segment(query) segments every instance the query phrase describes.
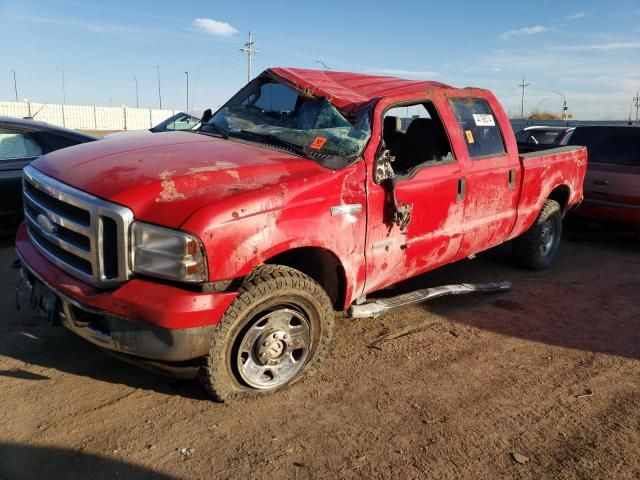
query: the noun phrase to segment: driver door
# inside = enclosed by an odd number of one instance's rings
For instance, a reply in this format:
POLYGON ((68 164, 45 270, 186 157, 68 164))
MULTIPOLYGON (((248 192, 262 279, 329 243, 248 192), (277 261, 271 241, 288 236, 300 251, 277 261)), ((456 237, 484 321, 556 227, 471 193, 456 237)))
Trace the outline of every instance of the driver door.
POLYGON ((395 192, 398 203, 411 205, 411 219, 404 232, 390 221, 388 208, 390 199, 384 187, 369 179, 368 196, 368 235, 366 245, 367 273, 365 292, 370 292, 445 264, 454 259, 459 249, 463 232, 464 196, 461 168, 452 151, 450 143, 435 104, 430 101, 424 101, 419 104, 406 105, 388 110, 384 117, 399 117, 400 121, 382 119, 388 129, 396 125, 402 125, 398 133, 383 132, 383 138, 395 138, 397 156, 392 165, 396 176, 395 192))

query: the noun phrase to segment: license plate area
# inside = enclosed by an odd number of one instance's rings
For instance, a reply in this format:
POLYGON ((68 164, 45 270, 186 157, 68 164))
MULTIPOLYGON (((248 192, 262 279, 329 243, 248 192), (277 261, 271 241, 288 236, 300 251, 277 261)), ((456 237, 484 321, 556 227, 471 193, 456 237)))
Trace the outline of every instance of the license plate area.
POLYGON ((59 325, 60 300, 56 294, 44 284, 38 280, 34 280, 32 288, 30 302, 31 308, 36 311, 40 318, 53 325, 59 325))

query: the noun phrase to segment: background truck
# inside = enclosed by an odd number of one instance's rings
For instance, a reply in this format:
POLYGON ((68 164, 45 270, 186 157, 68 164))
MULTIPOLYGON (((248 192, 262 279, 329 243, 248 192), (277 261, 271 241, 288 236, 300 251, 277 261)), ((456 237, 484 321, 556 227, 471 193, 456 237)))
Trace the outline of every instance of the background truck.
POLYGON ((62 324, 89 341, 129 361, 186 376, 198 375, 211 394, 220 401, 271 392, 300 379, 323 363, 332 345, 335 309, 361 313, 368 293, 511 240, 516 261, 527 268, 547 268, 558 249, 563 214, 580 203, 587 160, 584 147, 567 147, 520 156, 506 114, 490 91, 474 88, 455 89, 440 83, 327 71, 272 68, 249 83, 214 114, 205 112, 200 130, 111 138, 42 156, 24 171, 25 224, 19 229, 16 247, 34 307, 49 321, 62 324))

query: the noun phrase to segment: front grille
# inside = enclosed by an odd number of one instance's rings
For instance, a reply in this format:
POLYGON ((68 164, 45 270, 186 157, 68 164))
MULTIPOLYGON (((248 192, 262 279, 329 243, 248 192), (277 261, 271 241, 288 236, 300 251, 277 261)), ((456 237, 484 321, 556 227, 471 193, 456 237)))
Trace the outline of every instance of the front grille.
POLYGON ((130 273, 128 248, 129 230, 134 215, 130 209, 108 202, 71 187, 41 173, 33 167, 29 166, 24 168, 23 187, 24 211, 29 237, 37 249, 57 266, 71 274, 95 286, 106 287, 114 286, 128 279, 130 273))

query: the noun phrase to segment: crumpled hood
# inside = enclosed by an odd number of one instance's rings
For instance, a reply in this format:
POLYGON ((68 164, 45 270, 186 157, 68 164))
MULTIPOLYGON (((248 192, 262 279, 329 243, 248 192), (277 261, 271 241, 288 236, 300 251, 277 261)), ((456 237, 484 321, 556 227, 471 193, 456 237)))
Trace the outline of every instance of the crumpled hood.
POLYGON ((171 132, 134 136, 113 137, 60 150, 43 156, 31 163, 38 170, 67 184, 102 198, 132 208, 137 219, 170 227, 177 228, 193 213, 200 208, 227 197, 328 171, 314 162, 282 151, 188 132, 171 132))

